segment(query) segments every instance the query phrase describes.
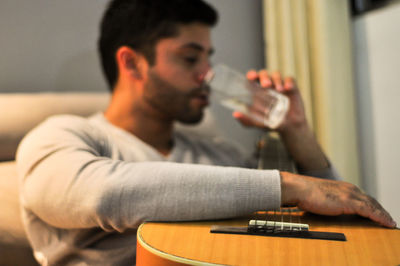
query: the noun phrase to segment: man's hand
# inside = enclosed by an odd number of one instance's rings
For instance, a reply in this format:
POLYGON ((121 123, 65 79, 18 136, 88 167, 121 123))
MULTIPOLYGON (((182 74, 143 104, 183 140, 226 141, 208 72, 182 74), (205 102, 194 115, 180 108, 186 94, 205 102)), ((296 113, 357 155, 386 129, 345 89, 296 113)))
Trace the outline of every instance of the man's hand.
MULTIPOLYGON (((263 88, 268 89, 272 89, 277 91, 287 96, 290 100, 290 107, 287 115, 283 123, 276 129, 278 132, 282 132, 290 130, 307 125, 303 102, 298 88, 293 78, 288 77, 283 80, 280 73, 278 72, 269 73, 267 70, 262 70, 258 72, 254 70, 250 70, 247 74, 248 80, 253 81, 258 81, 263 88)), ((262 128, 266 128, 266 126, 260 123, 256 122, 250 118, 239 112, 234 112, 234 117, 238 119, 242 124, 246 126, 250 126, 262 128)))
POLYGON ((389 214, 375 199, 362 192, 359 188, 352 184, 346 182, 327 180, 298 175, 286 172, 281 172, 281 177, 282 181, 281 186, 282 205, 296 205, 303 210, 311 212, 316 214, 327 215, 356 214, 366 217, 384 226, 392 228, 396 227, 396 223, 389 214))

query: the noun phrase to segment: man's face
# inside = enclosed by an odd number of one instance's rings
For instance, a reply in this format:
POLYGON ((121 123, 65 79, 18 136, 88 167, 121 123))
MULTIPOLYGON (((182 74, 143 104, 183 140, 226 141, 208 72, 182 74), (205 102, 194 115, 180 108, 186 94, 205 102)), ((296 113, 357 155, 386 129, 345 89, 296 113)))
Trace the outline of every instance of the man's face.
POLYGON ((210 28, 204 24, 195 23, 187 25, 178 26, 179 33, 178 36, 160 40, 156 45, 155 50, 156 53, 155 64, 149 68, 143 94, 145 101, 164 118, 168 120, 177 120, 184 123, 196 123, 202 120, 203 114, 203 109, 208 105, 209 89, 203 85, 204 76, 210 67, 209 58, 212 52, 210 37, 210 28))

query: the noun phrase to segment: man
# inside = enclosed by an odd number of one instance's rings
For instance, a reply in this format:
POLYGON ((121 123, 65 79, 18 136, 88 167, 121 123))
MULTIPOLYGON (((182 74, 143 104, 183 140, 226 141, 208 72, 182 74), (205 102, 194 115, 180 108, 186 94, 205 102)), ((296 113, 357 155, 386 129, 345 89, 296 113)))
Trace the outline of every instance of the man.
MULTIPOLYGON (((276 170, 262 170, 246 169, 246 161, 233 148, 179 133, 174 130, 174 122, 197 123, 202 119, 204 109, 208 104, 209 90, 203 86, 204 75, 210 68, 209 58, 213 51, 210 38, 210 30, 217 20, 217 13, 201 0, 171 0, 114 0, 110 4, 103 18, 99 46, 105 75, 112 91, 112 98, 106 111, 87 119, 71 116, 60 116, 49 119, 32 131, 22 142, 17 157, 21 181, 21 196, 24 223, 37 260, 44 265, 131 265, 135 259, 136 229, 142 221, 174 221, 227 218, 250 213, 259 210, 278 208, 281 204, 294 204, 305 210, 321 214, 334 215, 345 213, 358 213, 388 227, 396 226, 389 214, 374 200, 349 183, 293 174, 276 170)), ((286 120, 278 130, 284 142, 302 173, 315 173, 321 177, 334 178, 329 164, 307 125, 299 93, 293 80, 287 77, 283 82, 278 74, 250 71, 247 78, 257 80, 265 87, 271 87, 286 93, 291 99, 291 108, 286 120)), ((260 126, 238 112, 234 114, 242 123, 251 126, 260 126)))

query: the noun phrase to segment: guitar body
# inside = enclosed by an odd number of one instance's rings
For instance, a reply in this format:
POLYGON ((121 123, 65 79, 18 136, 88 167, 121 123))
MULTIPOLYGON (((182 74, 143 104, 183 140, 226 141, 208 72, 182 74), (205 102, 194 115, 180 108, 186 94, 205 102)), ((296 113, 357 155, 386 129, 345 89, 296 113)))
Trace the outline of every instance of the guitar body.
POLYGON ((301 221, 309 224, 312 231, 336 232, 345 234, 347 241, 338 241, 277 237, 265 236, 209 233, 212 225, 238 226, 247 226, 248 219, 205 222, 161 223, 144 223, 138 228, 137 259, 137 266, 197 265, 336 265, 400 265, 400 230, 383 228, 366 219, 355 216, 325 217, 309 214, 304 214, 301 221))

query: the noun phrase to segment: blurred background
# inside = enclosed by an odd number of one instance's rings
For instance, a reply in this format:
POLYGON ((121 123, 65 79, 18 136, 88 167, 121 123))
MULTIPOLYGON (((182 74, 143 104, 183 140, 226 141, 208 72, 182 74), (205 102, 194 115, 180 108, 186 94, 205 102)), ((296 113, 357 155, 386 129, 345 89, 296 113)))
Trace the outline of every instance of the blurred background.
MULTIPOLYGON (((400 113, 397 109, 400 89, 396 79, 400 74, 400 33, 398 28, 400 24, 400 1, 346 0, 206 0, 220 11, 220 22, 212 34, 216 52, 212 62, 223 62, 243 72, 251 68, 258 69, 265 67, 295 76, 299 82, 307 108, 307 114, 319 140, 333 163, 345 179, 360 186, 375 197, 392 213, 396 220, 400 222, 399 194, 400 180, 396 165, 400 157, 400 113)), ((107 0, 90 1, 74 0, 67 1, 51 0, 0 0, 0 94, 51 92, 107 92, 107 87, 101 71, 97 54, 97 43, 99 22, 107 0)), ((222 134, 236 142, 250 153, 260 132, 243 128, 232 119, 230 112, 215 104, 210 109, 223 129, 222 134)), ((8 112, 0 106, 0 112, 8 112)))

